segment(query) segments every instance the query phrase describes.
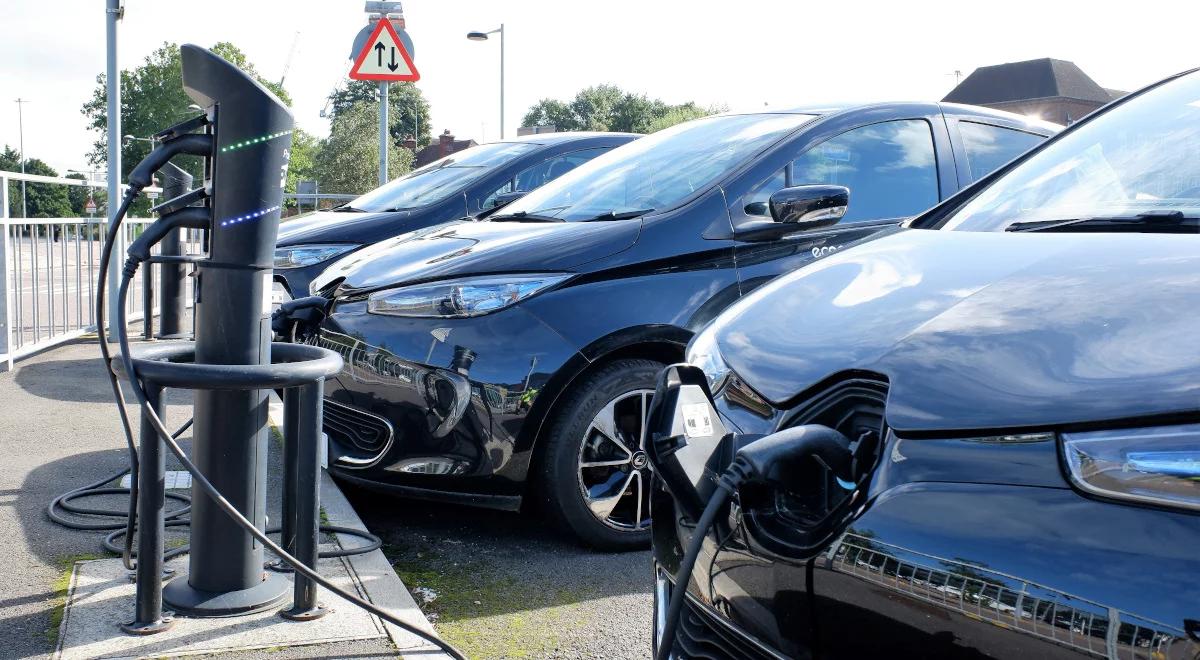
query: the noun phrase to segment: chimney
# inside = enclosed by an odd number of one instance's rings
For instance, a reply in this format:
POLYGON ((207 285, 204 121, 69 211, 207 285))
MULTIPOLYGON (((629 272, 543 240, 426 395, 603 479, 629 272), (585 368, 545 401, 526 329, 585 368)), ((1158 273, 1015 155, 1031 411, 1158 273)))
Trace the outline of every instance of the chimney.
POLYGON ((415 154, 417 147, 417 142, 414 136, 409 135, 401 142, 401 146, 404 148, 414 152, 415 154))
POLYGON ((447 129, 439 137, 439 157, 444 157, 452 153, 455 136, 447 129))

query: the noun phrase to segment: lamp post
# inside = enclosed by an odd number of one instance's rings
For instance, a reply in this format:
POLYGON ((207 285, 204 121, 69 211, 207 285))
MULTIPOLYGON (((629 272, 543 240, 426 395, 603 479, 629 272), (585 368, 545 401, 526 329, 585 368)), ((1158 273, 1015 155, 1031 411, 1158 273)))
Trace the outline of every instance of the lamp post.
MULTIPOLYGON (((26 173, 24 148, 23 143, 23 105, 30 101, 19 98, 14 101, 18 104, 19 126, 20 167, 22 176, 26 173)), ((25 219, 27 215, 26 181, 22 178, 21 185, 22 209, 22 218, 25 219)))
POLYGON ((505 136, 505 103, 504 99, 505 89, 505 59, 504 36, 504 24, 501 24, 499 28, 486 32, 478 31, 468 32, 467 39, 474 41, 485 41, 489 39, 489 35, 496 34, 500 34, 500 139, 503 140, 505 136))

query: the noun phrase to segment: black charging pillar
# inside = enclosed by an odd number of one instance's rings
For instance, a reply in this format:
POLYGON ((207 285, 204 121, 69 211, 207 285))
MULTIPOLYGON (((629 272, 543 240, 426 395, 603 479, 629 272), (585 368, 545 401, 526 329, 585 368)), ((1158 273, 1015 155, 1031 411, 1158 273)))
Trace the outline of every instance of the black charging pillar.
MULTIPOLYGON (((270 365, 269 284, 294 122, 286 106, 268 90, 224 60, 195 45, 182 46, 183 81, 186 93, 208 112, 215 134, 214 157, 207 184, 211 186, 212 227, 208 259, 198 262, 196 278, 195 327, 195 362, 199 364, 270 365)), ((263 546, 218 508, 199 487, 193 486, 191 549, 188 575, 172 580, 164 589, 164 601, 177 612, 194 616, 225 616, 270 608, 283 600, 290 585, 282 576, 264 572, 263 546)), ((197 390, 194 404, 193 461, 226 498, 261 529, 265 528, 268 421, 268 392, 264 390, 217 390, 197 390)))
MULTIPOLYGON (((158 337, 164 339, 185 337, 184 320, 186 313, 186 289, 185 285, 186 266, 182 264, 161 264, 160 269, 160 325, 158 337)), ((174 199, 190 191, 193 183, 193 176, 183 169, 171 163, 166 163, 159 171, 162 182, 164 200, 174 199)), ((168 233, 160 244, 160 254, 170 256, 181 256, 183 252, 182 229, 175 229, 168 233)))

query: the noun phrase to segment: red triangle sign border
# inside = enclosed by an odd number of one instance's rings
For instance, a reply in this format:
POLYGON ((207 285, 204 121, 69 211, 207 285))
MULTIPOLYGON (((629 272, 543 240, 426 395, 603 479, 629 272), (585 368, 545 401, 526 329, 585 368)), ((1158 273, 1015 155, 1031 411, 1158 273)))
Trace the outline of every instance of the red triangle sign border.
POLYGON ((377 27, 367 40, 362 51, 357 57, 349 75, 350 79, 388 82, 415 82, 420 80, 420 74, 394 28, 388 20, 382 18, 377 27), (361 73, 360 69, 378 41, 384 30, 388 31, 395 46, 408 68, 411 74, 387 74, 361 73))

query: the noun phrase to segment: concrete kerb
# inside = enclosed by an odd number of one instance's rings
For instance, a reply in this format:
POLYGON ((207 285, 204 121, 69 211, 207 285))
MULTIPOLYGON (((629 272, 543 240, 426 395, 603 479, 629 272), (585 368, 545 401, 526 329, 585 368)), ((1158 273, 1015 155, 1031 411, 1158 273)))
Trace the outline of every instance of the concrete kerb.
MULTIPOLYGON (((348 567, 362 587, 368 600, 394 614, 404 621, 426 632, 435 633, 434 628, 425 616, 381 550, 376 550, 369 553, 347 557, 348 567)), ((327 524, 365 531, 366 527, 359 516, 333 479, 323 470, 321 474, 320 497, 327 524)), ((413 634, 389 622, 382 621, 389 637, 402 656, 432 660, 448 657, 437 648, 413 634)), ((283 421, 282 401, 272 392, 270 410, 270 422, 274 429, 282 435, 283 421)))

